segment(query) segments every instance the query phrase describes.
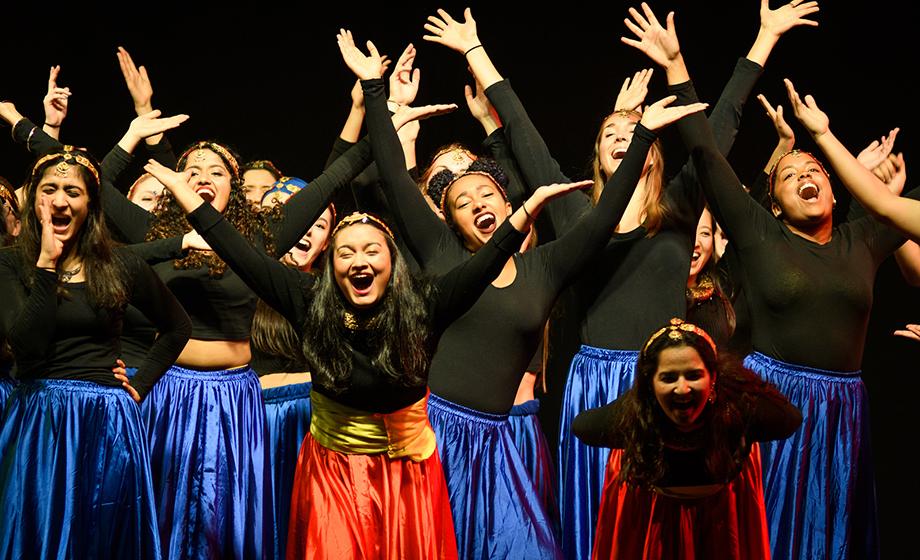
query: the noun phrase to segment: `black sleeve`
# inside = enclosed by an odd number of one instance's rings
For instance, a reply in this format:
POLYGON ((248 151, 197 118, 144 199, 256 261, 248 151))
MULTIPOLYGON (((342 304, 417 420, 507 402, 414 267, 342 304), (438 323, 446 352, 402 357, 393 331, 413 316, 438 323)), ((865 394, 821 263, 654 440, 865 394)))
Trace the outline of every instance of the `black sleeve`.
POLYGON ((749 190, 749 195, 765 208, 769 209, 771 205, 769 187, 769 177, 765 171, 760 170, 754 180, 751 184, 749 190))
POLYGON ((121 176, 133 161, 133 156, 116 145, 107 154, 103 159, 101 163, 101 168, 102 180, 108 182, 113 185, 117 185, 121 176))
POLYGON ((468 259, 437 280, 436 298, 433 316, 434 333, 440 334, 457 318, 464 314, 479 298, 483 292, 501 271, 509 258, 520 249, 526 235, 513 227, 509 219, 502 223, 490 240, 468 259))
POLYGON ((64 145, 50 136, 28 119, 22 118, 14 127, 12 133, 15 141, 24 144, 29 152, 34 154, 36 159, 60 149, 64 145))
POLYGON ((190 319, 176 298, 148 265, 135 256, 128 258, 129 252, 125 259, 131 284, 130 304, 139 309, 157 329, 158 336, 138 368, 137 372, 131 380, 131 384, 143 399, 155 383, 176 360, 184 348, 191 333, 192 327, 190 319))
POLYGON ((367 124, 375 159, 382 177, 385 195, 398 231, 404 236, 408 247, 423 268, 428 268, 437 260, 443 259, 445 253, 450 252, 452 266, 465 259, 467 254, 458 238, 446 223, 432 212, 406 168, 404 155, 386 105, 386 94, 383 79, 362 80, 367 114, 367 124))
POLYGON ((281 207, 281 219, 271 224, 276 256, 281 257, 299 241, 328 205, 330 199, 335 191, 345 185, 370 163, 370 142, 365 139, 351 147, 345 154, 338 158, 318 177, 309 183, 308 187, 300 190, 281 207))
MULTIPOLYGON (((145 239, 148 230, 151 214, 139 206, 130 201, 107 180, 103 180, 101 187, 101 197, 103 205, 103 211, 109 224, 127 243, 132 244, 142 243, 145 239)), ((113 151, 124 151, 117 147, 113 151)))
POLYGON ((519 167, 509 144, 504 136, 504 128, 500 127, 487 137, 483 142, 483 146, 492 158, 498 162, 508 179, 508 184, 506 191, 509 200, 515 209, 527 199, 527 190, 522 172, 519 167))
POLYGON ((337 159, 348 151, 355 143, 347 141, 338 136, 334 141, 332 149, 327 159, 323 168, 324 170, 329 168, 337 159))
POLYGON ((206 240, 212 248, 257 295, 281 314, 298 329, 304 324, 306 313, 306 295, 313 282, 313 276, 287 267, 273 257, 254 247, 218 212, 209 203, 204 203, 188 215, 189 222, 206 240))
POLYGON ((792 435, 801 425, 803 418, 800 410, 790 403, 784 396, 773 388, 765 393, 758 396, 751 406, 751 416, 748 420, 747 435, 750 441, 768 441, 785 439, 792 435))
MULTIPOLYGON (((552 156, 549 149, 507 79, 488 87, 485 92, 498 113, 503 125, 504 133, 524 177, 526 189, 529 195, 536 187, 557 183, 571 182, 562 172, 558 163, 552 156)), ((545 210, 557 235, 561 235, 571 227, 591 206, 590 198, 581 193, 574 193, 551 202, 545 210)))
POLYGON ((134 244, 125 246, 125 248, 135 254, 151 266, 160 263, 182 258, 185 252, 182 248, 182 235, 169 238, 165 238, 152 241, 134 244))
POLYGON ((168 138, 167 134, 164 133, 159 143, 153 145, 147 144, 145 140, 143 144, 151 158, 169 169, 177 170, 178 160, 172 146, 168 138))
POLYGON ((581 442, 587 445, 600 447, 621 448, 625 447, 625 438, 618 428, 621 424, 621 416, 623 412, 622 397, 605 406, 586 410, 577 415, 572 424, 572 431, 581 442))
POLYGON ((656 138, 655 134, 639 123, 635 129, 633 138, 619 167, 605 186, 596 206, 559 239, 533 250, 542 256, 549 278, 558 289, 569 283, 598 253, 610 239, 614 229, 621 219, 632 196, 643 170, 648 152, 656 138))
POLYGON ((55 272, 37 268, 34 271, 34 282, 30 289, 26 289, 18 270, 20 265, 18 256, 6 250, 0 258, 0 286, 5 302, 0 308, 0 332, 8 341, 17 361, 23 364, 41 362, 50 354, 56 325, 58 276, 55 272))

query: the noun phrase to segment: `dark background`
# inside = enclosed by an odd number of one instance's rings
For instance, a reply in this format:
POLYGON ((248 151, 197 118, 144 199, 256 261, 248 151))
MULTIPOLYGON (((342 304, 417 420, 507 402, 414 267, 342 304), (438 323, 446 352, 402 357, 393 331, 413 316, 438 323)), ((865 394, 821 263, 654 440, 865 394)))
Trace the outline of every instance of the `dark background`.
MULTIPOLYGON (((66 7, 17 5, 18 18, 8 18, 0 34, 0 98, 14 100, 22 113, 39 122, 49 66, 63 65, 59 82, 74 92, 61 140, 90 148, 100 158, 121 136, 135 114, 115 58, 116 45, 126 46, 138 64, 147 65, 155 89, 154 105, 166 114, 187 113, 192 118, 170 137, 177 148, 203 137, 231 143, 246 159, 270 158, 287 174, 311 178, 318 174, 347 113, 353 77, 340 60, 334 34, 341 25, 351 27, 360 43, 369 38, 394 60, 410 40, 420 49, 415 64, 423 70, 418 103, 457 102, 464 110, 424 123, 417 147, 420 163, 439 145, 458 140, 476 146, 482 131, 464 109, 463 85, 470 82, 461 55, 421 40, 423 21, 438 6, 420 7, 391 2, 369 6, 345 2, 326 3, 322 15, 303 2, 295 12, 262 1, 238 12, 214 3, 176 9, 160 4, 121 5, 117 8, 70 4, 66 7)), ((575 178, 586 175, 597 125, 610 110, 624 76, 651 64, 640 53, 620 43, 627 3, 609 2, 602 9, 569 2, 540 10, 534 4, 510 5, 491 2, 473 6, 481 38, 501 72, 510 78, 564 170, 575 178)), ((902 128, 895 150, 906 152, 910 168, 917 143, 917 110, 908 79, 915 69, 912 21, 899 2, 882 0, 870 3, 822 2, 819 28, 795 28, 779 42, 755 91, 787 106, 781 79, 791 77, 802 94, 812 93, 831 118, 832 130, 855 152, 897 125, 902 128)), ((871 402, 883 545, 888 553, 910 546, 913 515, 898 515, 916 502, 917 487, 904 438, 916 431, 919 343, 890 336, 892 331, 908 321, 920 322, 920 299, 915 289, 906 287, 891 261, 880 270, 863 371, 871 402)), ((757 32, 759 1, 657 2, 653 6, 660 18, 674 8, 682 49, 701 99, 714 103, 737 58, 745 55, 757 32)), ((731 160, 741 178, 751 178, 767 159, 775 143, 773 128, 752 96, 731 160)), ((7 140, 0 149, 0 173, 17 183, 24 178, 30 158, 7 140)), ((555 357, 550 375, 550 393, 560 395, 567 357, 555 357)), ((665 135, 670 170, 685 158, 673 136, 665 135)), ((663 96, 664 74, 657 68, 649 100, 663 96)), ((813 147, 801 126, 796 128, 799 147, 813 147)), ((544 407, 550 417, 556 406, 549 397, 544 407)), ((458 18, 463 6, 444 4, 458 18)), ((848 196, 840 188, 837 197, 844 209, 848 196)))

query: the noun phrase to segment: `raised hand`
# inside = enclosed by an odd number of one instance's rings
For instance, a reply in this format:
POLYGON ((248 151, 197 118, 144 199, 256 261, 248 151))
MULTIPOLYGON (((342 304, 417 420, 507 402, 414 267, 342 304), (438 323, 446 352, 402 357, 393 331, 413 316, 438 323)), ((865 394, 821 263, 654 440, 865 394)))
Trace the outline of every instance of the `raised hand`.
POLYGON ((39 268, 52 269, 56 268, 57 262, 63 252, 63 242, 55 235, 52 220, 52 199, 49 197, 41 197, 39 206, 40 218, 42 228, 41 239, 40 252, 38 260, 36 264, 39 268))
POLYGON ((151 159, 144 166, 144 170, 156 178, 168 190, 175 196, 184 190, 188 190, 195 194, 189 185, 189 181, 191 176, 191 170, 183 172, 176 171, 164 166, 155 160, 151 159))
POLYGON ((141 399, 137 392, 130 383, 130 380, 127 376, 125 363, 120 359, 116 359, 116 366, 112 368, 113 373, 115 378, 120 381, 122 386, 129 394, 135 402, 140 403, 141 399))
POLYGON ((437 16, 428 16, 428 22, 423 27, 431 34, 422 36, 424 40, 441 44, 458 52, 466 54, 470 49, 481 45, 478 35, 476 23, 471 14, 471 10, 467 7, 464 11, 464 22, 455 21, 444 9, 437 9, 437 16))
POLYGON ((130 55, 123 47, 119 46, 117 50, 117 55, 120 68, 131 96, 134 103, 135 110, 138 115, 148 113, 153 109, 152 104, 153 88, 146 69, 144 66, 137 67, 130 55))
POLYGON ((182 249, 186 250, 213 251, 210 246, 198 232, 193 230, 184 234, 182 240, 182 249))
POLYGON ((820 10, 817 1, 811 1, 793 0, 774 10, 769 9, 769 0, 761 0, 760 15, 760 27, 763 32, 768 33, 777 38, 790 29, 796 26, 803 25, 815 27, 819 25, 817 21, 804 18, 820 10))
POLYGON ((810 133, 814 137, 820 136, 829 131, 829 119, 827 115, 819 109, 812 95, 805 95, 804 102, 789 79, 783 79, 796 117, 810 133))
POLYGON ((872 170, 875 175, 881 179, 892 193, 899 196, 903 190, 906 183, 906 165, 903 153, 899 153, 897 156, 890 154, 884 162, 872 170))
POLYGON ((894 335, 912 339, 920 342, 920 325, 916 324, 907 324, 904 329, 894 331, 894 335))
POLYGON ((763 94, 759 94, 757 98, 765 110, 768 117, 773 122, 779 141, 788 143, 790 147, 794 145, 795 139, 794 132, 789 124, 785 120, 782 105, 777 105, 775 109, 769 102, 763 94))
POLYGON ((641 112, 643 103, 648 92, 648 85, 653 73, 653 68, 637 71, 632 78, 627 77, 624 82, 617 96, 614 108, 616 110, 638 111, 641 112))
MULTIPOLYGON (((875 140, 860 152, 857 156, 857 160, 865 167, 873 171, 880 166, 887 160, 893 149, 894 143, 900 128, 895 128, 889 132, 888 136, 882 136, 880 140, 875 140)), ((886 182, 890 180, 890 176, 885 176, 876 174, 879 178, 886 182)))
MULTIPOLYGON (((589 187, 594 184, 593 180, 585 180, 576 182, 554 184, 538 187, 529 200, 539 197, 542 205, 576 190, 581 190, 589 187)), ((528 204, 528 210, 531 210, 530 206, 528 204)))
POLYGON ((705 110, 709 104, 700 102, 673 107, 668 106, 678 98, 672 94, 660 100, 647 107, 643 113, 640 122, 644 126, 652 131, 656 131, 690 114, 705 110))
POLYGON ((420 77, 420 69, 417 68, 413 69, 413 65, 416 54, 416 50, 413 44, 410 43, 403 52, 397 61, 389 79, 389 101, 393 101, 399 105, 410 105, 415 99, 418 92, 420 77))
POLYGON ((664 68, 668 68, 680 58, 681 53, 674 23, 674 12, 669 12, 666 19, 666 27, 662 26, 647 3, 643 2, 641 6, 643 14, 634 8, 629 8, 629 14, 634 19, 625 18, 624 22, 628 28, 638 39, 621 37, 621 42, 634 47, 646 54, 650 59, 664 68))
POLYGON ((158 110, 152 110, 133 119, 124 137, 119 141, 118 145, 127 152, 131 153, 140 141, 162 133, 177 127, 189 119, 189 115, 181 114, 169 117, 160 117, 162 111, 158 110))
POLYGON ((455 111, 459 107, 455 104, 437 104, 415 107, 401 106, 392 117, 392 121, 395 129, 398 130, 411 121, 420 121, 428 118, 445 114, 455 111))
MULTIPOLYGON (((350 93, 352 101, 352 109, 364 112, 364 100, 363 89, 359 78, 355 83, 350 93)), ((385 73, 391 62, 385 54, 382 56, 385 73)))
POLYGON ((47 91, 43 101, 45 116, 44 124, 49 127, 54 128, 59 128, 67 115, 68 103, 71 92, 69 87, 59 87, 57 83, 57 79, 60 72, 60 65, 50 67, 47 91))
POLYGON ((366 43, 369 54, 365 55, 355 44, 352 34, 349 30, 342 28, 336 36, 337 42, 344 61, 349 68, 353 71, 360 80, 379 78, 383 76, 385 68, 382 57, 373 43, 369 41, 366 43))

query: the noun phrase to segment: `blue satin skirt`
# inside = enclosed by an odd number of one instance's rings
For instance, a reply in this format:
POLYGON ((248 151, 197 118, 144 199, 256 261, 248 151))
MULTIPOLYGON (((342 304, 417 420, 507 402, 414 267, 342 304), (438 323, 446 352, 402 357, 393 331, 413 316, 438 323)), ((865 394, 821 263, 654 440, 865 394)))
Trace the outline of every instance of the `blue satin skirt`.
POLYGON ((250 367, 211 371, 199 371, 173 366, 156 384, 144 403, 143 411, 147 426, 159 527, 165 558, 176 559, 183 558, 262 558, 272 555, 273 517, 269 451, 266 441, 265 411, 259 379, 250 367))
POLYGON ((263 389, 269 439, 269 449, 271 465, 274 513, 275 517, 273 542, 274 546, 274 558, 284 558, 285 554, 294 478, 301 445, 305 436, 309 432, 311 411, 310 398, 312 383, 308 382, 263 389))
POLYGON ((773 559, 812 558, 878 558, 878 532, 874 474, 870 448, 868 399, 859 372, 840 373, 790 364, 754 352, 746 358, 745 365, 773 384, 803 413, 803 424, 789 439, 761 443, 766 509, 773 559))
POLYGON ((572 361, 566 383, 560 421, 559 454, 559 503, 562 531, 562 547, 567 559, 580 560, 591 557, 598 512, 603 492, 604 480, 610 449, 585 445, 576 438, 571 429, 575 417, 585 410, 607 405, 632 387, 638 351, 609 350, 582 345, 572 361))
POLYGON ((0 371, 0 411, 1 413, 7 400, 7 399, 15 388, 15 382, 0 371))
POLYGON ((28 558, 159 559, 161 555, 148 450, 139 408, 124 389, 75 380, 37 380, 19 384, 8 400, 0 430, 0 558, 28 558))
POLYGON ((466 408, 431 394, 428 405, 429 418, 437 438, 438 450, 444 470, 457 539, 459 559, 490 559, 494 558, 525 559, 561 558, 551 521, 515 446, 507 416, 490 414, 466 408))
POLYGON ((556 481, 552 455, 537 414, 540 408, 540 400, 533 399, 512 407, 508 418, 512 431, 515 446, 518 450, 525 468, 534 484, 554 527, 555 532, 559 537, 559 514, 555 488, 556 481))

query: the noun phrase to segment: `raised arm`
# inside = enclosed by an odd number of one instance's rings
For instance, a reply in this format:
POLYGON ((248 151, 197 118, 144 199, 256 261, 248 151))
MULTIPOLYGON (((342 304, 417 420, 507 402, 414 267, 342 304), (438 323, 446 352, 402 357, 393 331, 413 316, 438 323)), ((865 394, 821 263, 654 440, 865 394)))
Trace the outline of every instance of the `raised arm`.
POLYGON ((44 113, 44 117, 43 131, 53 138, 59 140, 61 126, 66 117, 71 92, 69 87, 59 87, 57 81, 60 71, 60 65, 52 66, 49 72, 48 86, 46 94, 43 100, 44 113))

